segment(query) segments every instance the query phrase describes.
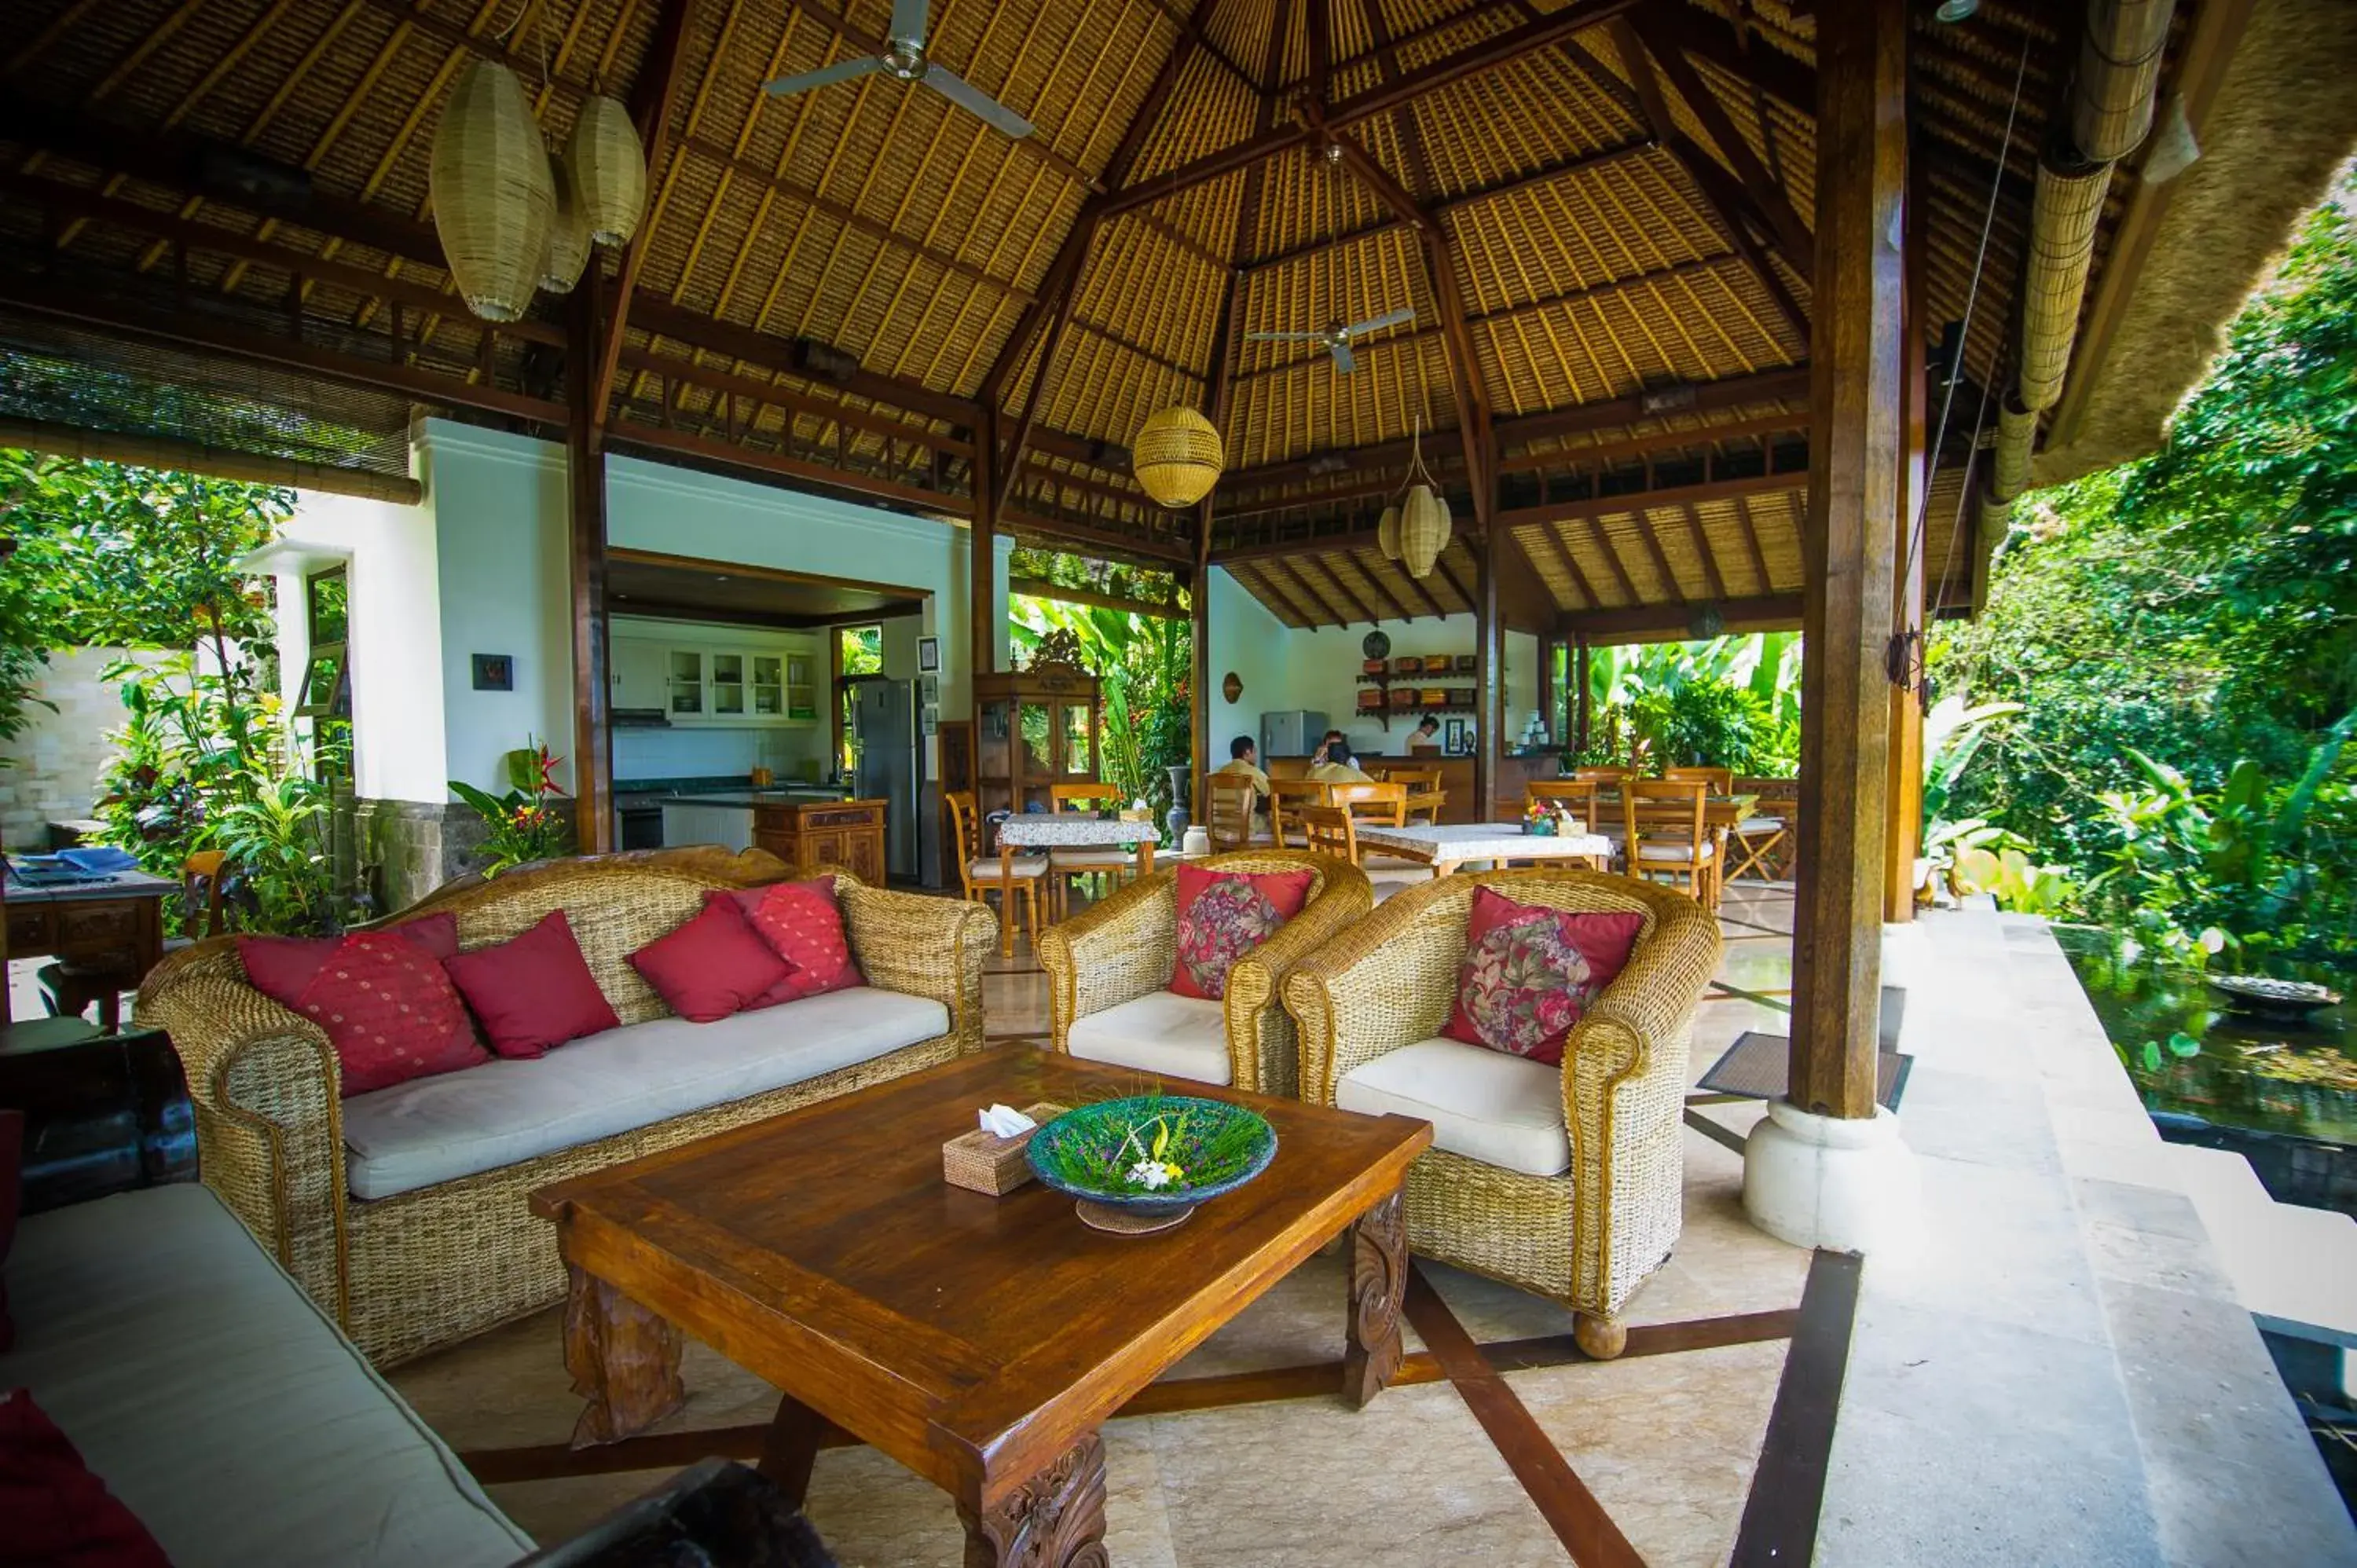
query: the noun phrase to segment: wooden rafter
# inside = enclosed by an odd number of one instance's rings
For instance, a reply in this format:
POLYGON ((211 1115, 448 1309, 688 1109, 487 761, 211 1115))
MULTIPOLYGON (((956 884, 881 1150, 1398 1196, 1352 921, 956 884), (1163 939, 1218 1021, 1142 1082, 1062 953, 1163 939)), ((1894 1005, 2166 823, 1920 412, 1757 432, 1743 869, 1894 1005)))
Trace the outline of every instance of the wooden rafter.
POLYGON ((1748 498, 1738 496, 1735 499, 1739 523, 1739 533, 1746 546, 1747 554, 1762 595, 1775 590, 1769 569, 1757 519, 1752 515, 1748 498))
POLYGON ((1810 273, 1814 242, 1811 230, 1733 123, 1717 95, 1704 83, 1683 51, 1680 33, 1663 7, 1633 8, 1625 21, 1650 49, 1656 66, 1735 170, 1746 196, 1776 237, 1786 256, 1804 277, 1810 273))
POLYGON ((1583 471, 1607 469, 1629 459, 1788 432, 1805 433, 1809 423, 1805 410, 1726 422, 1698 428, 1661 431, 1623 439, 1564 449, 1528 451, 1500 460, 1501 473, 1566 467, 1583 471))
MULTIPOLYGON (((629 111, 647 154, 650 171, 666 169, 673 120, 686 51, 683 46, 699 0, 663 0, 654 37, 640 76, 630 90, 629 111)), ((661 208, 659 194, 620 258, 611 309, 602 324, 596 371, 588 381, 590 441, 595 445, 607 426, 609 403, 640 275, 661 208)))
POLYGON ((1606 562, 1625 604, 1637 606, 1644 601, 1637 590, 1618 547, 1599 521, 1592 516, 1582 514, 1578 520, 1583 523, 1591 544, 1606 562))
MULTIPOLYGON (((1426 612, 1437 618, 1443 616, 1447 613, 1420 580, 1403 568, 1396 575, 1398 579, 1425 607, 1426 612)), ((1377 581, 1374 570, 1364 564, 1362 557, 1365 552, 1354 551, 1350 558, 1371 581, 1377 581)))
POLYGON ((1691 504, 1701 504, 1758 495, 1790 493, 1806 487, 1807 472, 1795 470, 1738 477, 1566 500, 1551 501, 1509 510, 1500 514, 1500 521, 1510 527, 1527 522, 1598 517, 1691 504))
POLYGON ((1705 527, 1696 510, 1690 504, 1681 509, 1712 597, 1716 599, 1723 599, 1727 596, 1727 585, 1705 527))
POLYGON ((1634 531, 1645 547, 1646 553, 1658 575, 1665 596, 1674 600, 1684 600, 1687 596, 1670 563, 1658 533, 1648 516, 1641 511, 1634 519, 1634 531))
POLYGON ((1346 606, 1355 613, 1355 618, 1372 625, 1380 618, 1365 601, 1361 598, 1335 567, 1332 556, 1305 556, 1287 563, 1298 574, 1305 565, 1317 567, 1318 590, 1322 596, 1329 586, 1333 590, 1333 600, 1346 606))
POLYGON ((1265 582, 1287 585, 1287 596, 1297 603, 1310 607, 1308 612, 1309 626, 1318 627, 1330 622, 1338 627, 1347 625, 1347 618, 1318 593, 1298 571, 1294 563, 1283 557, 1271 557, 1260 564, 1259 573, 1265 582))
POLYGON ((1544 526, 1534 530, 1514 531, 1514 537, 1523 547, 1525 555, 1535 568, 1541 566, 1539 553, 1529 545, 1529 539, 1535 538, 1544 545, 1547 555, 1570 580, 1587 607, 1598 606, 1600 602, 1586 575, 1563 543, 1553 526, 1544 526))
MULTIPOLYGON (((1436 560, 1435 568, 1464 604, 1468 612, 1478 614, 1481 600, 1458 576, 1449 559, 1448 547, 1436 560)), ((1458 542, 1452 540, 1451 548, 1458 542)))

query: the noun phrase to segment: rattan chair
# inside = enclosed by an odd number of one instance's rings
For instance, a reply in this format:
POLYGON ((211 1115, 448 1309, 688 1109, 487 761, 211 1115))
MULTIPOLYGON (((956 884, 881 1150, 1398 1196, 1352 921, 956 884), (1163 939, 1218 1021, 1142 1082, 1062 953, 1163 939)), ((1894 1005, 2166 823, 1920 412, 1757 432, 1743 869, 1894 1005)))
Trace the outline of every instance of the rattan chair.
POLYGON ((1314 874, 1308 901, 1269 940, 1234 962, 1222 1002, 1178 995, 1168 991, 1177 956, 1176 870, 1158 870, 1046 934, 1039 951, 1049 980, 1052 1048, 1157 1077, 1215 1083, 1264 1093, 1292 1095, 1298 1080, 1293 1027, 1278 999, 1278 985, 1293 965, 1366 914, 1373 900, 1365 876, 1343 859, 1296 850, 1254 849, 1188 863, 1206 870, 1262 873, 1310 869, 1314 874))
MULTIPOLYGON (((1116 847, 1050 848, 1049 857, 1050 920, 1060 919, 1069 912, 1071 885, 1075 878, 1100 878, 1115 885, 1135 875, 1137 857, 1116 847)), ((1118 789, 1100 782, 1054 784, 1049 787, 1050 811, 1059 813, 1091 813, 1108 809, 1117 811, 1126 803, 1118 789)))
POLYGON ((1611 1358, 1626 1345, 1621 1317, 1631 1295, 1670 1255, 1681 1232, 1683 1110, 1693 1012, 1720 953, 1717 926, 1694 901, 1663 887, 1601 873, 1550 868, 1461 874, 1402 893, 1298 964, 1285 983, 1285 1004, 1299 1035, 1302 1100, 1354 1110, 1395 1109, 1435 1122, 1436 1144, 1411 1166, 1405 1190, 1411 1251, 1548 1297, 1576 1311, 1577 1341, 1592 1357, 1611 1358), (1573 910, 1632 911, 1644 917, 1630 962, 1573 1030, 1561 1069, 1438 1037, 1456 999, 1470 904, 1481 886, 1518 901, 1573 910))
POLYGON ((1027 930, 1036 953, 1040 940, 1039 885, 1048 874, 1049 863, 1045 856, 1018 854, 1012 860, 1011 879, 998 858, 989 854, 982 837, 978 804, 974 791, 947 791, 942 798, 950 816, 963 891, 965 899, 986 904, 988 894, 996 893, 1000 898, 1000 956, 1012 957, 1017 899, 1022 903, 1027 930))
POLYGON ((1703 779, 1654 779, 1630 778, 1620 781, 1626 870, 1638 877, 1674 879, 1707 908, 1717 908, 1719 860, 1717 836, 1707 823, 1706 797, 1708 786, 1703 779))

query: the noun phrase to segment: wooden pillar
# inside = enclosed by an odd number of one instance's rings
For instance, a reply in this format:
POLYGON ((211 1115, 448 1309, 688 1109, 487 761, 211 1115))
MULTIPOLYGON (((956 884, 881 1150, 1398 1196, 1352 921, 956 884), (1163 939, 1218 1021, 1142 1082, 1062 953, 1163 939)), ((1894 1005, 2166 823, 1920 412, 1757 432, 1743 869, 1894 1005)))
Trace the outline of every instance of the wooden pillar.
POLYGON ((1590 649, 1586 632, 1575 633, 1571 677, 1575 707, 1573 722, 1573 748, 1575 757, 1585 752, 1589 743, 1591 724, 1590 668, 1590 649))
POLYGON ((1503 770, 1503 650, 1500 585, 1504 529, 1491 525, 1479 542, 1476 617, 1476 639, 1478 703, 1475 743, 1475 822, 1496 820, 1496 787, 1503 770))
POLYGON ((1543 633, 1538 639, 1537 704, 1542 722, 1550 735, 1559 742, 1564 733, 1556 703, 1555 659, 1558 644, 1552 634, 1543 633))
POLYGON ((1218 766, 1210 725, 1213 679, 1209 653, 1211 576, 1209 565, 1201 564, 1200 561, 1189 580, 1191 646, 1190 681, 1190 772, 1188 796, 1190 806, 1190 822, 1207 822, 1207 803, 1199 798, 1202 778, 1218 766))
POLYGON ((1875 1112, 1890 703, 1885 658, 1894 610, 1893 553, 1901 431, 1902 252, 1897 223, 1904 207, 1906 0, 1824 0, 1818 14, 1816 220, 1811 353, 1812 408, 1810 488, 1803 542, 1804 662, 1790 1098, 1803 1112, 1837 1118, 1869 1118, 1875 1112))
POLYGON ((608 853, 615 847, 611 789, 610 717, 606 591, 608 539, 605 459, 596 392, 603 338, 602 274, 594 258, 568 300, 567 405, 568 551, 576 706, 573 754, 576 848, 580 854, 608 853))
MULTIPOLYGON (((1894 634, 1919 634, 1911 648, 1918 656, 1923 651, 1920 635, 1925 630, 1928 530, 1921 525, 1926 506, 1929 397, 1925 306, 1925 226, 1917 220, 1924 209, 1921 167, 1910 153, 1904 285, 1901 439, 1898 454, 1896 549, 1906 568, 1895 589, 1894 634)), ((1920 689, 1901 689, 1894 683, 1889 690, 1890 740, 1885 783, 1889 830, 1886 844, 1884 919, 1895 923, 1912 922, 1915 911, 1915 863, 1921 850, 1924 827, 1922 782, 1924 713, 1920 689)))
POLYGON ((995 567, 998 514, 999 410, 986 400, 974 437, 974 452, 972 467, 973 510, 970 532, 969 664, 973 720, 979 725, 983 678, 994 672, 996 622, 1001 613, 995 597, 995 567))

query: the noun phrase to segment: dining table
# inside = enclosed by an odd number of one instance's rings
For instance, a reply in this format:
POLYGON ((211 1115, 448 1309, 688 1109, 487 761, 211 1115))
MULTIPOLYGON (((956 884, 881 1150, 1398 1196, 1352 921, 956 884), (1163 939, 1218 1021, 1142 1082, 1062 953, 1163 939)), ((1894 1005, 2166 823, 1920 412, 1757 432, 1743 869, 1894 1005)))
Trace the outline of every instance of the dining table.
POLYGON ((1520 822, 1464 824, 1356 825, 1355 835, 1359 845, 1432 865, 1436 877, 1445 877, 1469 863, 1502 864, 1516 861, 1578 862, 1609 871, 1615 847, 1611 840, 1598 833, 1542 835, 1530 833, 1520 822))
POLYGON ((1035 848, 1115 848, 1135 844, 1138 876, 1150 875, 1161 832, 1149 822, 1102 818, 1076 812, 1024 812, 1006 816, 997 828, 1003 887, 1014 886, 1014 862, 1017 850, 1035 848))

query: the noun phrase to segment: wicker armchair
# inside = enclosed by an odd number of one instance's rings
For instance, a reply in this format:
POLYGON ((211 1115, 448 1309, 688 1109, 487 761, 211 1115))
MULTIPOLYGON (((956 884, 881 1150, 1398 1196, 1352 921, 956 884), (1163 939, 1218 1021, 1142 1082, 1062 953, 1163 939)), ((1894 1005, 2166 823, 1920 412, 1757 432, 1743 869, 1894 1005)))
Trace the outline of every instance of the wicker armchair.
POLYGON ((1168 994, 1177 951, 1176 871, 1158 871, 1046 934, 1040 958, 1049 978, 1053 1049, 1072 1054, 1073 1026, 1094 1016, 1107 1021, 1136 1014, 1141 1030, 1161 1030, 1166 1038, 1135 1059, 1092 1057, 1146 1071, 1284 1096, 1295 1093, 1297 1076, 1294 1031, 1277 993, 1290 967, 1358 919, 1372 906, 1365 875, 1344 861, 1297 850, 1254 850, 1205 857, 1189 864, 1206 870, 1264 873, 1309 868, 1315 873, 1308 902, 1272 939, 1234 963, 1222 1004, 1168 994), (1223 1076, 1216 1058, 1222 1035, 1226 1058, 1223 1076))
POLYGON ((1681 1230, 1684 1095, 1693 1011, 1720 952, 1717 923, 1692 899, 1642 882, 1600 873, 1543 869, 1454 875, 1394 896, 1372 916, 1294 967, 1283 994, 1300 1037, 1301 1099, 1332 1106, 1344 1079, 1410 1047, 1437 1058, 1460 1051, 1479 1079, 1457 1104, 1448 1063, 1418 1064, 1410 1098, 1429 1101, 1437 1144, 1411 1167, 1405 1198, 1413 1250, 1560 1302, 1576 1311, 1577 1341, 1592 1355, 1609 1359, 1626 1345, 1620 1316, 1632 1292, 1669 1256, 1681 1230), (1573 1030, 1562 1070, 1437 1038, 1455 1000, 1474 888, 1486 886, 1514 900, 1566 909, 1640 912, 1645 918, 1629 964, 1573 1030), (1535 1175, 1450 1149, 1480 1142, 1480 1126, 1502 1127, 1523 1151, 1551 1151, 1555 1174, 1535 1175))
MULTIPOLYGON (((369 1200, 349 1193, 339 1059, 320 1029, 250 986, 232 940, 215 938, 166 959, 145 980, 137 1001, 140 1019, 167 1030, 182 1059, 195 1114, 202 1178, 378 1365, 395 1363, 565 1299, 566 1279, 550 1227, 527 1211, 532 1189, 948 1060, 983 1046, 981 970, 997 933, 994 916, 977 904, 873 889, 839 872, 836 888, 855 958, 871 987, 942 1003, 950 1015, 948 1032, 819 1076, 509 1165, 369 1200)), ((707 889, 754 886, 789 875, 785 864, 759 850, 734 855, 705 847, 554 861, 447 886, 382 924, 444 909, 455 914, 463 948, 512 938, 557 907, 565 909, 597 982, 625 1026, 669 1016, 662 1001, 627 962, 627 953, 694 915, 707 889)))

